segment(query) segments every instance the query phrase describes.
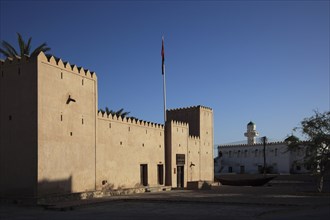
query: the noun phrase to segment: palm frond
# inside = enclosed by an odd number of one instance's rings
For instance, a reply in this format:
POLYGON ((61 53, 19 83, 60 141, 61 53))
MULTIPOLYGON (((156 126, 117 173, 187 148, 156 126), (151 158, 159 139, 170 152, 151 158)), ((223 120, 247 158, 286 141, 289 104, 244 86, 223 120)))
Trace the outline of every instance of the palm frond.
POLYGON ((23 57, 24 55, 25 43, 21 35, 22 34, 17 33, 18 37, 18 43, 20 51, 20 56, 23 57))
POLYGON ((48 48, 47 45, 48 44, 44 43, 42 44, 35 49, 31 54, 31 58, 33 56, 37 56, 40 52, 44 52, 44 53, 50 50, 49 46, 48 48))
POLYGON ((24 54, 29 55, 30 53, 31 45, 32 37, 30 37, 26 45, 25 44, 24 54))
POLYGON ((0 49, 0 53, 4 55, 6 57, 10 57, 10 54, 6 51, 1 48, 0 49))
POLYGON ((18 54, 13 46, 11 46, 8 42, 4 41, 2 41, 2 47, 6 50, 8 54, 10 54, 9 58, 10 57, 15 57, 17 54, 18 56, 18 54))

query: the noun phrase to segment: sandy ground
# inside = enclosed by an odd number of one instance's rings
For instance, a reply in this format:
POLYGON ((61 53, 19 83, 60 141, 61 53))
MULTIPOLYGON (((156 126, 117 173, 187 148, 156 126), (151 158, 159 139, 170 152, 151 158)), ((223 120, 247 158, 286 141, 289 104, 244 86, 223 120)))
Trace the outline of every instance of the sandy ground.
POLYGON ((196 219, 216 218, 227 219, 288 219, 299 218, 299 220, 310 219, 329 219, 330 215, 330 185, 327 181, 324 194, 315 192, 315 185, 311 183, 276 181, 269 185, 260 187, 224 186, 213 187, 212 190, 202 190, 198 191, 184 190, 173 190, 168 192, 148 193, 110 197, 98 199, 57 203, 47 207, 39 206, 31 206, 12 204, 8 203, 4 204, 0 204, 0 219, 92 219, 155 219, 159 220, 164 219, 187 219, 191 220, 196 219))

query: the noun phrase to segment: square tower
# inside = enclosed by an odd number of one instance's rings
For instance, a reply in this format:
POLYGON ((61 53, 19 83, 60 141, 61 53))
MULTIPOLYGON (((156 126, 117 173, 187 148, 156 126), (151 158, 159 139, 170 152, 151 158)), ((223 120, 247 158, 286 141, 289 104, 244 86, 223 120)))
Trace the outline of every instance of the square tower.
POLYGON ((195 107, 182 108, 170 110, 167 111, 166 134, 165 150, 166 166, 166 176, 167 184, 170 185, 180 187, 185 187, 188 181, 208 181, 212 182, 214 177, 213 143, 213 111, 209 108, 201 106, 193 106, 195 107), (181 184, 183 180, 185 184, 181 184))
POLYGON ((9 58, 1 62, 0 91, 0 120, 0 195, 22 195, 35 197, 45 194, 62 192, 78 192, 95 189, 95 163, 97 100, 97 79, 94 73, 51 56, 47 57, 41 52, 37 57, 17 57, 13 59, 9 58))

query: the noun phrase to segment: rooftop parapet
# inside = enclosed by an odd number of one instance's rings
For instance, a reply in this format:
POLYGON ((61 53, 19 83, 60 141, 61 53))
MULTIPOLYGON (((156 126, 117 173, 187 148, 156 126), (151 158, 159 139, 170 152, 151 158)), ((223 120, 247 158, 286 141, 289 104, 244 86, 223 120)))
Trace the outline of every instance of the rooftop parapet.
POLYGON ((115 115, 103 113, 100 111, 99 110, 97 115, 99 119, 103 119, 113 121, 122 122, 120 123, 125 123, 133 125, 138 125, 151 128, 164 129, 164 125, 147 121, 136 119, 138 118, 127 117, 123 117, 115 115))
POLYGON ((199 108, 208 110, 212 111, 212 108, 203 106, 201 105, 197 105, 199 106, 193 106, 180 108, 170 109, 166 110, 169 112, 180 111, 184 111, 188 110, 197 109, 199 108))
POLYGON ((28 60, 34 59, 27 55, 22 56, 24 57, 16 56, 14 58, 10 57, 8 57, 4 60, 0 59, 0 64, 4 66, 9 65, 26 63, 30 61, 28 60))
POLYGON ((95 79, 96 77, 96 73, 87 69, 85 69, 82 67, 78 67, 75 65, 68 63, 70 62, 63 61, 59 58, 51 55, 47 55, 47 56, 42 52, 40 52, 38 56, 38 58, 45 62, 45 61, 59 68, 67 70, 74 73, 95 79))
POLYGON ((172 120, 170 121, 172 125, 177 126, 184 127, 188 128, 188 123, 174 120, 172 120))
MULTIPOLYGON (((96 76, 95 72, 87 70, 86 68, 86 70, 82 67, 77 67, 76 65, 72 65, 71 66, 69 62, 63 62, 62 59, 56 57, 51 55, 47 55, 47 56, 42 52, 41 51, 37 57, 38 60, 39 60, 65 70, 94 79, 96 79, 96 76)), ((0 65, 4 66, 9 65, 23 64, 35 59, 36 57, 31 57, 27 55, 22 56, 24 57, 17 56, 13 58, 9 57, 4 60, 0 60, 0 65)))
POLYGON ((195 140, 199 141, 200 139, 200 137, 199 136, 189 135, 189 139, 194 140, 195 140))
MULTIPOLYGON (((245 147, 262 146, 263 146, 263 143, 256 143, 254 144, 232 144, 222 145, 218 145, 218 147, 245 147)), ((269 145, 275 145, 286 144, 284 145, 288 144, 284 141, 279 141, 275 142, 268 142, 267 141, 266 146, 269 145)), ((309 142, 307 141, 301 141, 299 143, 301 144, 305 144, 309 142)))

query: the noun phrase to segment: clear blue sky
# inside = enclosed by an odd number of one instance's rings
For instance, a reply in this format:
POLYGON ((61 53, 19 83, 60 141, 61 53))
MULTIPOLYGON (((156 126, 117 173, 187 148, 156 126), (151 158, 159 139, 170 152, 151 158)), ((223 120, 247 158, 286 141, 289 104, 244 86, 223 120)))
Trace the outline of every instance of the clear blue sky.
POLYGON ((98 77, 99 108, 107 107, 116 110, 122 107, 136 117, 152 122, 163 123, 163 110, 161 64, 161 36, 165 35, 165 54, 168 108, 203 105, 214 109, 215 145, 246 139, 243 135, 250 120, 256 123, 259 134, 277 140, 285 138, 302 119, 312 115, 315 108, 322 112, 329 109, 329 1, 289 1, 274 1, 50 1, 1 1, 0 40, 7 40, 16 46, 16 32, 20 32, 26 40, 31 35, 33 47, 45 41, 52 48, 51 53, 69 62, 96 72, 98 77))

